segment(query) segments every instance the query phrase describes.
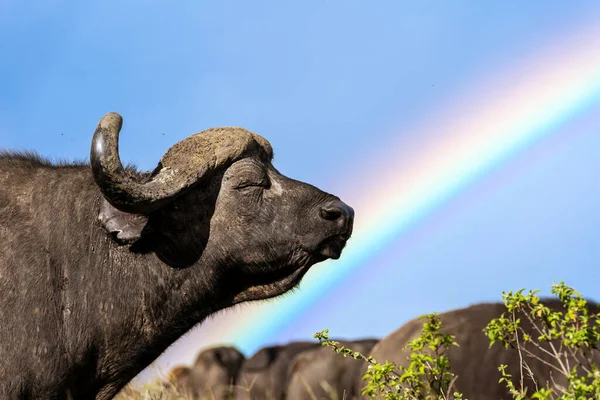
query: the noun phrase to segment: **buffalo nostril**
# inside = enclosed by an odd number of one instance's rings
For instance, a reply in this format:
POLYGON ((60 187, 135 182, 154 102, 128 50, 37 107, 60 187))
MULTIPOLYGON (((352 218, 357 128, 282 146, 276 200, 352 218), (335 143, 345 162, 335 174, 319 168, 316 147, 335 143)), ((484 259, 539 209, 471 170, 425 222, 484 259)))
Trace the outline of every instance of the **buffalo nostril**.
POLYGON ((350 207, 344 203, 339 200, 336 200, 321 208, 320 213, 321 217, 326 220, 335 221, 341 220, 346 221, 354 217, 354 210, 350 207))
POLYGON ((326 207, 321 209, 320 214, 322 218, 327 220, 334 221, 335 221, 343 217, 343 211, 335 207, 326 207))

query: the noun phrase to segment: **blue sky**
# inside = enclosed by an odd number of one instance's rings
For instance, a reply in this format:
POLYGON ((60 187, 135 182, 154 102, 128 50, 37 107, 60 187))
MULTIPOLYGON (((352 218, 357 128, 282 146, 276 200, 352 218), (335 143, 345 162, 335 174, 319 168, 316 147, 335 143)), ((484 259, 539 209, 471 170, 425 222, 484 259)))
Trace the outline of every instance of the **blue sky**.
MULTIPOLYGON (((470 82, 486 77, 546 47, 569 32, 600 17, 600 3, 592 1, 505 1, 501 2, 455 1, 406 1, 200 2, 116 1, 4 0, 0 7, 0 147, 35 150, 52 158, 87 159, 91 137, 98 120, 108 111, 119 111, 125 119, 120 145, 122 160, 151 170, 168 147, 192 133, 217 125, 240 125, 264 135, 274 146, 276 167, 282 172, 333 192, 352 188, 353 177, 349 172, 372 162, 391 140, 410 143, 424 138, 415 137, 410 127, 428 118, 432 111, 460 98, 470 82)), ((596 105, 523 153, 488 174, 392 244, 320 300, 327 306, 307 308, 293 323, 263 343, 305 338, 326 327, 338 336, 355 337, 387 334, 409 318, 427 311, 448 309, 484 300, 499 300, 501 291, 526 287, 547 289, 556 276, 596 299, 600 253, 600 191, 596 176, 600 161, 600 106, 596 105), (376 304, 390 304, 398 310, 398 318, 389 318, 389 311, 377 311, 376 304), (369 273, 375 268, 385 279, 369 273)))

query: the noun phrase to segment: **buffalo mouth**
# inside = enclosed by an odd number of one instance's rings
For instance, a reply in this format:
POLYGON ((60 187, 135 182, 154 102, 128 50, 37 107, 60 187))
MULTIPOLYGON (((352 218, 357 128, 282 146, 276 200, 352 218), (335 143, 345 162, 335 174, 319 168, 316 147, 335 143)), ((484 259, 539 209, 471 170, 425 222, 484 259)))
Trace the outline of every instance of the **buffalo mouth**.
POLYGON ((257 271, 246 278, 253 282, 251 286, 247 286, 235 295, 233 301, 234 304, 246 301, 261 299, 266 299, 278 296, 296 287, 311 267, 315 264, 323 261, 329 258, 334 259, 340 258, 342 252, 349 238, 348 234, 339 234, 328 237, 319 243, 321 244, 310 250, 298 250, 292 260, 284 266, 275 270, 268 268, 261 273, 257 271))
POLYGON ((335 235, 328 238, 321 242, 318 247, 317 250, 318 255, 324 259, 339 259, 343 250, 345 247, 350 236, 342 234, 344 235, 335 235))

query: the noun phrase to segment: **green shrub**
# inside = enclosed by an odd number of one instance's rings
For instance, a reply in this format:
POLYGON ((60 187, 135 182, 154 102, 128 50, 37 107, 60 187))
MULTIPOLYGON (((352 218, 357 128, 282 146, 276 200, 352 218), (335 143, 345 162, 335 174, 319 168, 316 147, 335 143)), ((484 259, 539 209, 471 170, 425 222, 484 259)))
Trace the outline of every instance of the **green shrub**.
POLYGON ((368 381, 361 393, 372 398, 379 396, 387 400, 421 400, 450 399, 451 392, 455 399, 462 399, 462 394, 452 391, 454 376, 450 371, 450 362, 445 354, 451 346, 457 346, 453 336, 440 333, 441 322, 436 312, 420 317, 429 319, 423 326, 421 335, 408 343, 406 347, 411 350, 409 366, 405 368, 388 361, 381 364, 374 359, 340 345, 339 342, 328 340, 328 329, 314 335, 322 345, 330 347, 345 357, 350 356, 356 359, 362 359, 370 364, 366 373, 362 379, 368 381))
POLYGON ((530 291, 526 296, 523 289, 516 292, 502 293, 502 299, 508 310, 498 318, 492 320, 484 330, 490 341, 490 346, 497 341, 506 347, 512 347, 518 350, 522 360, 521 386, 517 388, 511 380, 512 376, 505 371, 507 365, 500 365, 499 369, 502 374, 500 381, 505 383, 515 399, 542 399, 553 400, 600 399, 600 373, 593 357, 598 355, 598 345, 600 341, 600 313, 594 314, 588 310, 587 302, 579 293, 561 282, 552 286, 551 293, 557 296, 564 306, 565 311, 553 311, 544 306, 537 295, 538 291, 530 291), (537 390, 528 397, 522 383, 525 376, 535 380, 527 361, 533 358, 539 360, 551 368, 552 373, 568 383, 564 386, 555 379, 548 383, 536 382, 537 390), (521 319, 517 317, 517 312, 521 312, 533 326, 538 337, 533 337, 525 333, 521 326, 521 319), (550 357, 551 363, 540 357, 541 352, 550 357), (533 352, 529 346, 533 346, 539 352, 533 352))

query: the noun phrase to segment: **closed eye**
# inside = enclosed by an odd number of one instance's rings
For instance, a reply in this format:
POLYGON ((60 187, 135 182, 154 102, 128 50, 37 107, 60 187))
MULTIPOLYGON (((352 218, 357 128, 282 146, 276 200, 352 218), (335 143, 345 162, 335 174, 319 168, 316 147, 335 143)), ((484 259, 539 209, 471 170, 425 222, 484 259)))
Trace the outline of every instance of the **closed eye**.
POLYGON ((257 187, 268 188, 269 184, 269 182, 266 178, 261 180, 249 180, 243 181, 238 184, 233 188, 236 189, 241 189, 253 187, 257 187))

